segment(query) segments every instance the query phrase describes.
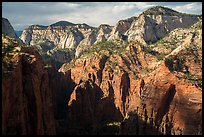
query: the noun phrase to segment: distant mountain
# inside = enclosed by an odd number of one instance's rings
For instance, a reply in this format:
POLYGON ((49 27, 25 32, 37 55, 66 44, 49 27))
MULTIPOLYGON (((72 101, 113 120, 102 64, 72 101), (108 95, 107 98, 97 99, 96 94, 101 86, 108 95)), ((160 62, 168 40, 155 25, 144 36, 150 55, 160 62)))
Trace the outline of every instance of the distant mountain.
POLYGON ((20 37, 23 31, 15 31, 16 35, 19 37, 20 37))
MULTIPOLYGON (((156 7, 153 7, 143 12, 144 15, 163 15, 176 16, 189 15, 196 16, 192 14, 182 13, 166 7, 158 6, 154 6, 156 7)), ((198 14, 197 16, 199 16, 198 14)))
POLYGON ((47 29, 48 26, 41 25, 37 24, 38 25, 32 25, 27 28, 24 29, 43 29, 41 30, 47 29))
POLYGON ((72 26, 76 25, 76 24, 66 21, 61 21, 57 22, 53 24, 49 25, 52 26, 64 26, 62 27, 68 26, 72 26))
POLYGON ((2 33, 7 35, 13 38, 17 38, 17 37, 13 28, 8 20, 9 19, 3 18, 2 19, 2 33))
POLYGON ((4 34, 10 37, 17 39, 19 43, 22 43, 22 40, 18 37, 13 28, 8 19, 4 18, 2 18, 2 34, 4 34))
POLYGON ((76 57, 80 56, 84 51, 90 48, 90 47, 98 42, 121 40, 129 41, 128 42, 137 40, 146 45, 147 44, 154 43, 164 37, 173 30, 177 28, 187 28, 197 22, 201 18, 197 15, 191 15, 183 13, 178 12, 169 8, 158 6, 149 9, 145 11, 138 16, 134 16, 127 19, 120 20, 115 26, 104 25, 97 27, 99 28, 92 27, 84 23, 83 24, 73 23, 66 21, 61 21, 51 24, 48 28, 48 26, 35 25, 24 30, 21 36, 22 41, 23 41, 28 45, 36 45, 41 44, 41 42, 45 40, 49 41, 49 43, 53 43, 58 49, 70 49, 76 57))

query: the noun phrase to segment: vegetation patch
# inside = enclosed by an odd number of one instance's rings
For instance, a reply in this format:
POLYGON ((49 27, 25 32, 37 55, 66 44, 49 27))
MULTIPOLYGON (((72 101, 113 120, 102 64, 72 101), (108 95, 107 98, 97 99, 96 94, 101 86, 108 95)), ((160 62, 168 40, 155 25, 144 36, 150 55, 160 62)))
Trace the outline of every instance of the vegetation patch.
POLYGON ((169 8, 164 8, 161 6, 156 6, 154 7, 149 9, 143 12, 143 14, 148 15, 162 15, 177 16, 187 16, 191 17, 195 16, 199 16, 200 15, 189 14, 178 12, 169 8))
POLYGON ((15 54, 16 54, 20 53, 21 49, 18 44, 17 40, 13 38, 10 38, 9 36, 2 34, 2 78, 3 80, 7 78, 7 74, 11 71, 13 70, 15 64, 16 63, 12 61, 12 60, 15 54))
POLYGON ((124 51, 125 49, 128 45, 128 43, 123 41, 124 42, 120 41, 106 41, 104 42, 99 42, 91 46, 89 49, 84 52, 82 56, 86 56, 91 54, 98 53, 103 50, 105 50, 109 51, 110 54, 114 54, 114 53, 118 54, 124 51))
POLYGON ((158 52, 153 50, 152 47, 144 47, 144 52, 152 55, 156 57, 157 57, 158 60, 163 60, 165 56, 169 54, 170 53, 158 53, 158 52))
POLYGON ((44 65, 44 67, 45 69, 52 68, 52 65, 51 64, 48 64, 44 65))
POLYGON ((111 122, 107 122, 103 124, 102 125, 98 132, 99 136, 100 134, 105 135, 115 135, 119 134, 119 130, 121 123, 122 122, 114 121, 109 121, 111 122))
POLYGON ((185 60, 184 57, 180 56, 171 56, 165 59, 165 61, 166 66, 167 66, 171 72, 176 71, 180 72, 184 72, 184 73, 188 72, 188 70, 187 66, 184 65, 185 60), (185 72, 184 70, 185 68, 185 72))

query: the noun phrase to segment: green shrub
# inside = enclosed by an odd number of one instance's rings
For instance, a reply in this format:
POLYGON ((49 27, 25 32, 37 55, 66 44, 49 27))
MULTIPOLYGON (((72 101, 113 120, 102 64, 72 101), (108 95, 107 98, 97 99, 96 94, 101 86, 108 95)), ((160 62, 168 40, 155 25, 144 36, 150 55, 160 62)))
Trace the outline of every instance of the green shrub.
POLYGON ((114 121, 109 121, 111 122, 106 122, 102 124, 102 125, 98 130, 98 134, 101 135, 99 134, 106 135, 115 135, 119 134, 119 130, 121 123, 122 122, 114 121))

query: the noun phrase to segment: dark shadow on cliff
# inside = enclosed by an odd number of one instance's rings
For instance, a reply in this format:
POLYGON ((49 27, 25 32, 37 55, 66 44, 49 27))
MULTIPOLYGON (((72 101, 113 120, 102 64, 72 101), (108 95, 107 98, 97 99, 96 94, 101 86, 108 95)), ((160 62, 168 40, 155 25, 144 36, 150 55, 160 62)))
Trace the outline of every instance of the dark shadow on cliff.
POLYGON ((153 118, 150 118, 143 116, 143 118, 136 113, 134 112, 130 112, 128 115, 128 117, 124 119, 121 123, 119 131, 121 131, 117 134, 122 135, 164 135, 163 133, 158 130, 155 126, 154 121, 153 123, 153 118))
POLYGON ((80 82, 75 88, 73 94, 75 94, 75 98, 70 100, 68 107, 68 128, 66 134, 82 135, 86 134, 87 135, 93 135, 105 133, 101 130, 103 128, 103 124, 108 122, 115 121, 120 121, 123 119, 122 115, 119 110, 115 108, 114 100, 111 96, 107 97, 104 97, 104 93, 103 92, 94 82, 89 79, 89 80, 84 81, 80 81, 80 82))
POLYGON ((158 112, 156 116, 156 121, 158 121, 158 123, 155 123, 159 125, 160 123, 161 125, 161 122, 164 116, 167 112, 169 109, 170 104, 172 101, 176 92, 175 85, 171 84, 167 92, 163 98, 162 99, 160 104, 161 104, 157 111, 158 112))
POLYGON ((48 68, 49 81, 49 85, 51 88, 53 96, 54 114, 56 122, 56 130, 57 134, 64 134, 67 127, 67 106, 68 101, 75 85, 76 85, 72 79, 71 81, 71 75, 67 77, 62 73, 58 71, 55 67, 50 67, 52 68, 48 68))
POLYGON ((118 110, 115 106, 114 97, 114 90, 111 84, 108 81, 109 87, 109 96, 101 100, 104 102, 105 102, 104 105, 105 108, 103 109, 105 113, 103 113, 101 120, 100 119, 99 123, 98 130, 97 128, 96 134, 101 135, 114 135, 118 133, 119 133, 120 120, 121 121, 123 120, 123 116, 119 109, 118 110))

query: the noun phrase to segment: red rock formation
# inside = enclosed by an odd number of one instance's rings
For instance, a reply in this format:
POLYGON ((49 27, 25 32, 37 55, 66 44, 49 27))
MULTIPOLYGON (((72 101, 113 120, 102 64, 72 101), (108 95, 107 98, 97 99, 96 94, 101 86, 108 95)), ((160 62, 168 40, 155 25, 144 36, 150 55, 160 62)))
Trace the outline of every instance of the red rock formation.
MULTIPOLYGON (((75 109, 88 109, 85 107, 92 108, 87 103, 90 99, 84 94, 76 94, 76 90, 81 89, 80 82, 84 80, 89 79, 98 85, 103 94, 103 99, 100 100, 98 108, 102 107, 104 112, 110 111, 110 109, 107 104, 114 104, 111 109, 119 110, 121 115, 127 119, 128 119, 130 113, 137 115, 138 123, 137 132, 130 131, 130 133, 137 134, 196 134, 200 131, 199 127, 201 118, 202 107, 201 104, 202 100, 201 95, 201 90, 193 84, 183 79, 177 77, 168 64, 168 60, 160 61, 154 56, 145 52, 145 48, 139 44, 133 43, 120 55, 116 54, 111 55, 106 52, 101 52, 97 55, 88 56, 88 57, 76 60, 74 66, 70 67, 71 77, 75 82, 80 84, 75 89, 69 101, 81 102, 78 104, 85 104, 83 105, 73 105, 75 109), (101 61, 104 55, 107 59, 101 61), (82 103, 82 97, 84 99, 85 103, 82 103), (192 131, 191 126, 196 129, 192 131), (100 61, 103 65, 98 65, 100 61), (96 75, 100 72, 100 76, 96 75)), ((86 112, 82 112, 90 116, 89 119, 95 114, 90 114, 86 112)), ((116 121, 121 119, 115 112, 116 121)), ((97 119, 102 119, 103 115, 99 115, 97 119)), ((88 88, 85 84, 82 91, 88 88)), ((128 134, 129 130, 125 133, 123 129, 122 134, 128 134)), ((126 123, 124 127, 131 126, 126 123)), ((81 115, 82 111, 76 114, 81 115)), ((104 116, 108 113, 102 113, 104 116)))
POLYGON ((149 120, 151 119, 153 120, 152 126, 155 126, 157 130, 158 130, 163 134, 194 134, 198 133, 201 118, 202 106, 201 104, 202 100, 201 96, 201 92, 196 86, 179 79, 171 73, 163 62, 160 67, 153 72, 151 74, 149 77, 144 79, 144 84, 142 89, 141 84, 135 85, 136 92, 132 90, 132 97, 130 101, 131 106, 130 106, 128 111, 131 112, 136 111, 136 114, 149 124, 151 125, 149 120), (169 124, 172 126, 165 129, 165 124, 169 124), (195 130, 193 130, 189 127, 194 127, 195 130), (165 121, 167 116, 168 122, 165 121), (145 116, 148 120, 145 120, 145 116))
MULTIPOLYGON (((52 98, 53 98, 51 90, 49 86, 49 81, 48 74, 44 67, 44 65, 39 56, 33 49, 29 48, 27 49, 21 50, 21 52, 11 52, 2 59, 6 59, 8 55, 14 54, 11 59, 10 64, 12 64, 13 68, 8 74, 4 75, 4 79, 2 82, 2 126, 2 134, 21 134, 23 135, 28 134, 36 134, 40 135, 49 134, 55 134, 56 132, 55 127, 55 123, 53 106, 53 102, 52 98)), ((9 71, 4 66, 3 73, 9 71)))

